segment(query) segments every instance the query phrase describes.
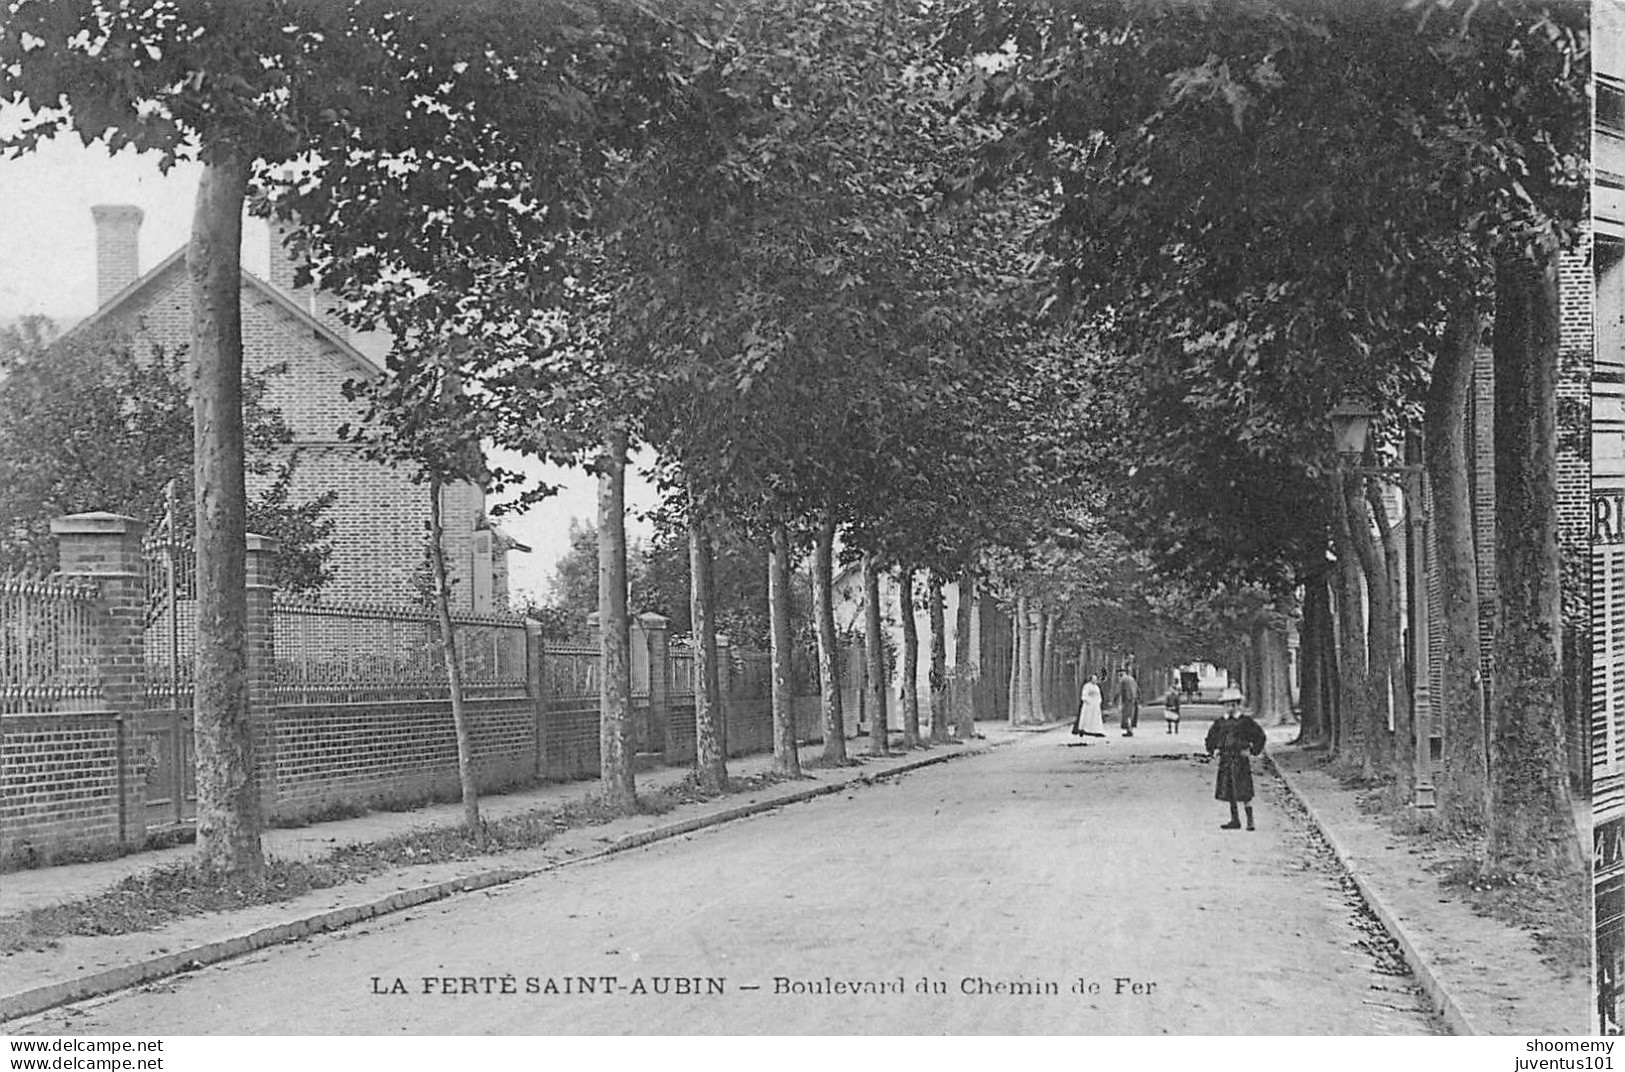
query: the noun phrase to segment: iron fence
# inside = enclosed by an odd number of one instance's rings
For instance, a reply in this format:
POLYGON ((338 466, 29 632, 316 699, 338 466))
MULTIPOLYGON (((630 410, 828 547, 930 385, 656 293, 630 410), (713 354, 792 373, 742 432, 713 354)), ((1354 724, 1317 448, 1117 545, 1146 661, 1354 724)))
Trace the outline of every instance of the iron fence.
POLYGON ((553 701, 569 698, 591 697, 596 704, 600 686, 600 650, 597 644, 549 643, 544 658, 544 698, 553 701))
POLYGON ((144 651, 146 690, 149 707, 191 706, 196 634, 196 578, 194 549, 190 539, 171 537, 165 524, 142 541, 146 591, 144 651))
POLYGON ((13 575, 0 577, 0 714, 93 711, 101 707, 94 614, 98 588, 93 584, 70 578, 13 575))
MULTIPOLYGON (((342 603, 319 603, 279 600, 273 605, 274 657, 271 688, 273 701, 279 705, 439 699, 449 694, 449 689, 438 621, 429 609, 342 603)), ((454 612, 452 621, 465 695, 470 698, 527 695, 526 636, 522 618, 454 612)))
POLYGON ((698 691, 696 676, 696 654, 693 649, 685 645, 674 643, 669 646, 668 655, 670 670, 670 688, 672 696, 691 696, 698 691))

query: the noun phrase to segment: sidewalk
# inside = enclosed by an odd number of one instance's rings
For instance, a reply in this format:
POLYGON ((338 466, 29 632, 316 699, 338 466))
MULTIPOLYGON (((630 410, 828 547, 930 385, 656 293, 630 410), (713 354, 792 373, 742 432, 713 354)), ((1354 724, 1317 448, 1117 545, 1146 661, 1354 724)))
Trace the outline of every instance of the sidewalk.
POLYGON ((1564 975, 1544 964, 1531 936, 1500 921, 1478 915, 1462 897, 1441 885, 1439 874, 1427 868, 1443 857, 1420 840, 1402 837, 1359 809, 1357 792, 1346 789, 1325 770, 1323 755, 1289 747, 1297 726, 1270 729, 1270 754, 1276 770, 1319 828, 1368 905, 1402 948, 1408 965, 1454 1034, 1504 1035, 1593 1035, 1588 968, 1564 975))
MULTIPOLYGON (((820 795, 855 788, 914 769, 984 752, 1028 735, 999 723, 982 723, 973 742, 904 753, 877 760, 863 757, 867 739, 849 741, 849 752, 861 764, 843 769, 806 769, 807 778, 676 808, 663 815, 634 815, 607 824, 567 829, 537 848, 475 859, 397 868, 365 880, 314 891, 289 901, 177 920, 155 930, 131 934, 67 937, 47 951, 14 953, 0 957, 0 1023, 73 1001, 108 993, 283 942, 552 869, 677 836, 820 795)), ((189 857, 195 850, 188 845, 110 860, 7 873, 0 877, 0 917, 67 903, 103 893, 126 878, 189 857)), ((442 804, 401 812, 381 812, 299 828, 266 830, 261 838, 266 855, 289 860, 314 860, 341 846, 370 843, 413 830, 461 825, 461 804, 442 804)), ((481 798, 482 816, 489 819, 553 808, 591 795, 596 781, 544 785, 505 795, 481 798)), ((658 789, 682 781, 688 768, 660 768, 637 775, 640 790, 658 789)), ((729 760, 730 775, 742 778, 769 770, 773 757, 763 754, 729 760)), ((804 765, 821 755, 821 745, 802 747, 804 765)))

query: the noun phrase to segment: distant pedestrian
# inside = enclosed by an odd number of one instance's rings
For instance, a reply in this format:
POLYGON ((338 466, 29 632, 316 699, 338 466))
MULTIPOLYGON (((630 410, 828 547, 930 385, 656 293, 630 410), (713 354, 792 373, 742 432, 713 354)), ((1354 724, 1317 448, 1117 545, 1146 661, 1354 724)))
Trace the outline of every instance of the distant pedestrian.
POLYGON ((1139 686, 1129 667, 1126 663, 1122 668, 1113 693, 1113 702, 1118 705, 1120 716, 1120 726, 1123 736, 1132 737, 1133 731, 1138 725, 1139 697, 1139 686))
POLYGON ((1091 673, 1081 691, 1079 711, 1072 731, 1074 735, 1082 737, 1105 737, 1102 715, 1102 694, 1095 675, 1091 673))
POLYGON ((1171 682, 1164 697, 1165 721, 1168 733, 1177 734, 1179 730, 1180 718, 1181 695, 1177 683, 1171 682))
POLYGON ((1239 802, 1245 807, 1247 830, 1255 830, 1252 803, 1254 791, 1249 755, 1262 755, 1267 739, 1259 724, 1241 711, 1242 693, 1232 685, 1220 695, 1225 707, 1225 716, 1212 724, 1205 738, 1205 747, 1209 756, 1217 753, 1219 761, 1214 798, 1230 803, 1230 822, 1221 825, 1221 829, 1240 829, 1241 824, 1237 808, 1239 802))

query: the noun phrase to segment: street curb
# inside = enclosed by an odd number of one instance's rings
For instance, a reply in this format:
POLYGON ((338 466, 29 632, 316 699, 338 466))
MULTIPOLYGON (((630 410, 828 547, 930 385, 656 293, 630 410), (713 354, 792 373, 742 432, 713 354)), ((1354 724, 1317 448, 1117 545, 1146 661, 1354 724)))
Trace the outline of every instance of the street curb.
POLYGON ((594 853, 534 868, 501 868, 401 891, 370 903, 336 908, 134 963, 0 997, 0 1024, 75 1001, 97 997, 234 958, 267 947, 331 931, 458 894, 486 889, 608 856, 745 817, 902 774, 969 755, 982 754, 1012 742, 1000 740, 975 749, 957 749, 907 762, 889 769, 746 804, 624 835, 594 853))
POLYGON ((554 867, 567 866, 586 862, 738 819, 845 790, 856 784, 872 785, 884 779, 969 755, 978 754, 1006 745, 1010 741, 999 741, 971 751, 958 749, 938 755, 924 757, 873 774, 861 773, 845 781, 798 790, 773 799, 753 802, 713 813, 622 836, 598 852, 559 864, 554 867))
POLYGON ((1361 896, 1387 932, 1399 946, 1407 964, 1422 986, 1436 1010, 1453 1034, 1467 1036, 1486 1034, 1477 1028, 1461 1007, 1429 960, 1418 949, 1402 925, 1397 914, 1387 903, 1372 883, 1365 878, 1354 857, 1342 844, 1305 795, 1301 793, 1288 776, 1273 760, 1266 756, 1266 760, 1331 849, 1339 864, 1354 883, 1361 896))
POLYGON ((272 925, 228 939, 219 940, 147 960, 0 997, 0 1023, 41 1012, 58 1005, 99 996, 196 969, 273 945, 332 930, 464 892, 474 891, 520 879, 536 871, 497 870, 401 891, 371 903, 327 910, 313 915, 272 925))

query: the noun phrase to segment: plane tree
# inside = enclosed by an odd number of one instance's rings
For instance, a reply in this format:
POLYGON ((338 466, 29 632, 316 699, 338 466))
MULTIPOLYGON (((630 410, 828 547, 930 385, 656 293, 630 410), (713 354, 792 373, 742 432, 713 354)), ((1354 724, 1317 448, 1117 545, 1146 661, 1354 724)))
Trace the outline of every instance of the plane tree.
MULTIPOLYGON (((544 4, 267 0, 235 5, 136 6, 111 0, 74 0, 68 3, 11 3, 0 29, 0 96, 33 116, 5 146, 18 153, 57 133, 157 153, 161 167, 192 157, 203 165, 189 258, 194 287, 193 346, 200 616, 196 702, 199 750, 199 846, 205 862, 219 871, 255 873, 261 862, 244 682, 243 515, 240 312, 236 285, 243 205, 293 221, 292 248, 344 302, 352 323, 388 325, 401 338, 517 339, 540 332, 533 316, 515 316, 562 279, 559 236, 590 211, 580 177, 603 165, 672 94, 665 57, 683 58, 672 20, 631 3, 544 4)), ((391 370, 418 400, 443 370, 462 380, 546 378, 482 363, 505 346, 457 347, 458 368, 445 369, 443 348, 405 347, 391 370)))
POLYGON ((73 0, 63 3, 10 3, 0 26, 0 97, 26 118, 3 147, 14 155, 69 131, 89 143, 154 153, 164 170, 182 157, 203 165, 187 259, 193 290, 192 342, 189 351, 193 406, 199 620, 195 700, 198 758, 198 842, 201 861, 215 873, 253 875, 261 870, 260 818, 247 705, 244 578, 246 569, 241 316, 238 280, 243 209, 252 181, 299 157, 341 123, 362 138, 411 137, 405 107, 413 77, 425 78, 442 100, 457 101, 458 69, 479 65, 479 11, 464 5, 430 5, 407 12, 388 2, 340 5, 265 1, 232 5, 137 5, 108 0, 73 0))
MULTIPOLYGON (((933 177, 951 132, 912 17, 887 6, 851 2, 750 9, 712 43, 712 63, 698 79, 717 104, 639 156, 629 158, 607 217, 619 266, 616 351, 641 429, 682 472, 691 524, 725 519, 768 547, 778 592, 791 555, 810 544, 815 550, 828 759, 845 759, 833 672, 833 621, 826 591, 836 532, 877 467, 890 466, 886 426, 925 405, 937 386, 903 366, 914 359, 902 339, 922 322, 910 275, 913 231, 930 222, 933 177)), ((788 704, 778 702, 776 755, 789 771, 788 704)))
MULTIPOLYGON (((1396 449, 1402 428, 1426 410, 1430 430, 1459 424, 1477 319, 1490 309, 1490 280, 1542 299, 1496 295, 1497 323, 1528 324, 1527 308, 1553 311, 1552 261, 1583 221, 1585 29, 1576 10, 1509 4, 1329 8, 1285 2, 1222 10, 1130 1, 995 8, 957 4, 946 15, 944 43, 960 55, 1007 55, 968 67, 964 95, 1007 132, 984 158, 983 180, 1036 168, 1063 191, 1049 234, 1062 297, 1120 359, 1137 366, 1124 391, 1131 422, 1177 413, 1175 435, 1129 445, 1130 464, 1218 458, 1282 459, 1288 488, 1321 485, 1319 513, 1350 534, 1338 557, 1375 559, 1350 543, 1369 528, 1363 492, 1333 492, 1323 421, 1334 401, 1358 393, 1380 406, 1379 442, 1396 449)), ((1525 748, 1531 734, 1557 741, 1554 631, 1541 629, 1552 599, 1556 563, 1523 539, 1556 525, 1550 502, 1526 496, 1551 480, 1528 472, 1550 425, 1508 419, 1501 435, 1509 497, 1500 507, 1502 570, 1519 573, 1524 600, 1497 639, 1509 689, 1496 689, 1497 747, 1525 748)), ((1484 817, 1483 737, 1468 653, 1476 651, 1476 607, 1461 599, 1446 608, 1446 764, 1440 797, 1452 822, 1469 827, 1484 817)), ((1491 838, 1498 858, 1528 854, 1570 869, 1577 865, 1557 748, 1534 748, 1535 760, 1496 765, 1511 807, 1494 809, 1491 830, 1517 816, 1518 835, 1491 838)), ((1449 579, 1469 574, 1461 443, 1439 434, 1425 442, 1449 579)), ((1553 368, 1555 354, 1520 327, 1504 338, 1524 370, 1553 368)), ((1237 564, 1317 574, 1324 556, 1309 553, 1237 564)), ((1386 587, 1381 575, 1348 568, 1342 597, 1386 587)), ((1531 412, 1550 414, 1550 385, 1535 377, 1531 412)), ((1365 734, 1362 759, 1383 759, 1377 734, 1365 734)), ((1373 727, 1369 689, 1348 696, 1365 704, 1365 728, 1373 727)), ((1377 665, 1392 654, 1373 628, 1377 665)), ((1229 479, 1225 470, 1208 470, 1207 486, 1229 479)))
MULTIPOLYGON (((386 327, 397 341, 385 394, 373 396, 379 416, 397 422, 453 376, 465 415, 458 446, 487 443, 561 464, 585 460, 599 478, 600 621, 603 665, 600 728, 602 793, 609 806, 631 810, 636 799, 630 742, 631 697, 624 524, 624 466, 633 433, 625 416, 628 391, 606 351, 617 276, 605 252, 605 211, 627 160, 688 116, 691 96, 706 97, 687 77, 710 54, 694 42, 704 18, 678 5, 656 12, 634 3, 606 0, 589 4, 479 5, 452 27, 419 11, 380 28, 391 48, 413 61, 392 91, 408 105, 399 131, 371 139, 363 127, 367 99, 342 107, 302 158, 264 183, 263 207, 289 224, 289 244, 325 288, 344 298, 346 320, 358 327, 386 327), (435 61, 437 47, 475 49, 449 68, 435 61), (435 30, 453 45, 420 40, 425 30, 435 30)), ((518 474, 485 467, 487 481, 512 484, 518 474)))

